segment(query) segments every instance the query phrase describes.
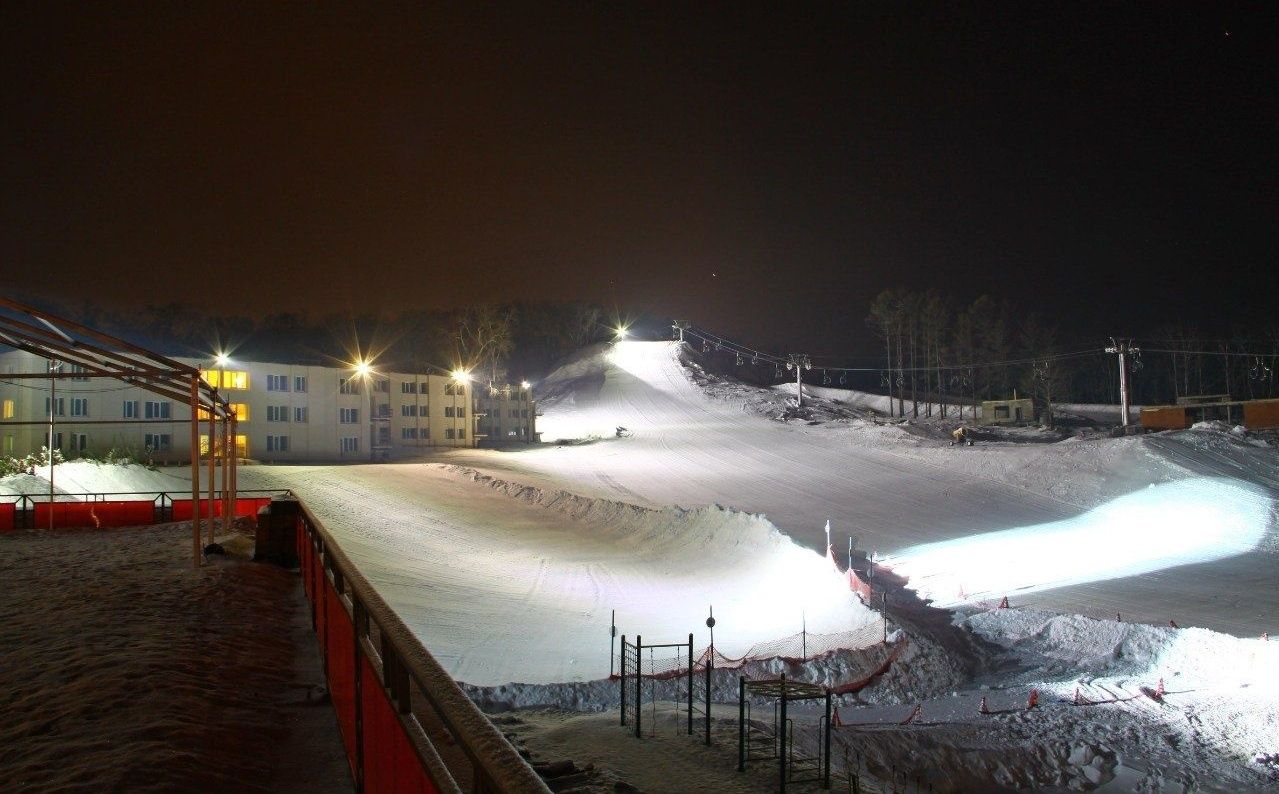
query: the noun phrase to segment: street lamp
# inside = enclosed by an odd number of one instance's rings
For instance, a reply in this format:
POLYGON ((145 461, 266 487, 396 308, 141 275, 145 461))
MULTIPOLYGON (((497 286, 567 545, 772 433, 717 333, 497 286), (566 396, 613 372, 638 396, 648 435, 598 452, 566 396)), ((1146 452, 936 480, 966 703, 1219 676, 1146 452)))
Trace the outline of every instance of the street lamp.
POLYGON ((615 339, 619 341, 625 340, 629 335, 628 327, 622 326, 614 329, 615 339))
POLYGON ((370 362, 364 359, 359 359, 354 366, 354 373, 362 382, 368 393, 369 461, 374 462, 375 438, 376 430, 374 420, 375 397, 371 379, 373 372, 370 362))
MULTIPOLYGON (((465 385, 471 381, 471 372, 460 368, 453 370, 451 374, 455 384, 455 388, 453 389, 454 405, 455 435, 458 428, 458 419, 463 417, 458 417, 457 400, 458 392, 461 391, 464 397, 466 396, 465 385)), ((462 424, 462 430, 466 426, 462 424)), ((465 410, 465 401, 463 409, 465 410)))

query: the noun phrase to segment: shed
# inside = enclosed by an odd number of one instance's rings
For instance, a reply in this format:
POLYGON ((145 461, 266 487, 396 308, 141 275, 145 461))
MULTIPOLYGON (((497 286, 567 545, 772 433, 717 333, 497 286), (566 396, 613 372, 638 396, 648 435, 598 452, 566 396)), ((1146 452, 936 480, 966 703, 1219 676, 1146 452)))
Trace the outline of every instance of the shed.
POLYGON ((1033 422, 1036 418, 1033 400, 1028 398, 1014 398, 1002 400, 988 400, 982 402, 982 411, 980 425, 1012 425, 1033 422))

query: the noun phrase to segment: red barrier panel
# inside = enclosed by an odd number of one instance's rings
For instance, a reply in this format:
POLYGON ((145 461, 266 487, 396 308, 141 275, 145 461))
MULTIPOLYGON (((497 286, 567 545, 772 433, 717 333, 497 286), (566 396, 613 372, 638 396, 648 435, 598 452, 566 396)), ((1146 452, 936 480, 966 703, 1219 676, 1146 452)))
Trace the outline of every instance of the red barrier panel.
POLYGON ((0 532, 6 532, 11 531, 15 528, 16 520, 16 503, 9 502, 7 503, 0 503, 0 532))
POLYGON ((51 511, 55 528, 114 527, 146 525, 154 523, 155 505, 153 501, 134 500, 130 501, 112 501, 35 503, 34 526, 38 528, 48 527, 51 511))
MULTIPOLYGON (((258 510, 263 506, 270 503, 271 497, 259 498, 237 498, 234 513, 236 517, 256 517, 258 510)), ((179 521, 192 520, 192 499, 173 499, 172 504, 172 521, 179 521)), ((207 498, 201 498, 200 503, 200 511, 201 519, 209 518, 209 507, 207 498)), ((220 517, 223 512, 221 499, 215 499, 213 507, 213 517, 220 517)))
POLYGON ((368 794, 436 794, 438 790, 424 771, 421 763, 397 716, 394 706, 384 690, 368 657, 361 655, 361 678, 362 733, 364 749, 364 791, 368 794))
POLYGON ((356 767, 355 722, 354 639, 352 622, 331 582, 325 576, 323 592, 327 631, 325 653, 330 695, 338 717, 340 731, 354 777, 359 777, 356 767))

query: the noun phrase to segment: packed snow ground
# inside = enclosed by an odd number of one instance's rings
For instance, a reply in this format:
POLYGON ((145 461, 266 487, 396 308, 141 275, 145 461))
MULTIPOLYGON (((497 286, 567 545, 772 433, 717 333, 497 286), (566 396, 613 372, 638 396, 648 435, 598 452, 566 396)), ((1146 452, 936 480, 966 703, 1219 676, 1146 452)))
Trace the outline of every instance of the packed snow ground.
MULTIPOLYGON (((928 779, 946 769, 937 791, 1000 787, 1259 790, 1274 782, 1278 665, 1258 634, 1275 629, 1279 458, 1273 441, 1216 424, 1141 437, 1013 432, 968 448, 945 444, 952 422, 890 420, 873 414, 873 399, 830 391, 815 395, 808 414, 787 409, 794 388, 758 389, 706 374, 676 344, 635 342, 589 349, 541 383, 543 444, 521 449, 452 451, 422 465, 248 467, 245 485, 293 488, 317 512, 368 576, 456 677, 472 684, 503 685, 477 692, 477 699, 510 705, 552 702, 607 709, 610 689, 588 683, 607 672, 608 610, 617 608, 620 631, 669 642, 694 631, 700 648, 706 604, 716 605, 717 645, 727 650, 793 633, 803 618, 814 631, 861 626, 877 618, 832 581, 821 526, 831 518, 838 557, 848 535, 911 579, 908 585, 938 603, 961 606, 957 628, 890 604, 909 635, 906 651, 885 676, 842 711, 864 772, 883 778, 889 766, 910 767, 928 779), (1169 692, 1162 705, 1140 693, 1162 676, 1169 692), (1019 609, 969 612, 1006 594, 1019 609), (1031 686, 1043 692, 1040 709, 1020 709, 1031 686), (1170 621, 1238 634, 1242 639, 1195 629, 1162 628, 1170 621), (915 703, 923 703, 923 721, 899 726, 915 703), (1074 687, 1088 700, 1114 702, 1074 706, 1074 687), (994 715, 975 713, 983 693, 994 715), (540 687, 511 681, 583 683, 540 687)), ((821 659, 794 673, 829 682, 834 668, 821 659)))

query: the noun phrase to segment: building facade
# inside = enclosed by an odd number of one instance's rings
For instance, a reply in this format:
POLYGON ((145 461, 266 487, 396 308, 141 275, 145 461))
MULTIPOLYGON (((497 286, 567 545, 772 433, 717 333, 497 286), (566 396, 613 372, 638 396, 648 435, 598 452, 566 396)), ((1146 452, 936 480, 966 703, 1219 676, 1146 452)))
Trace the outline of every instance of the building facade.
MULTIPOLYGON (((219 367, 206 360, 176 358, 183 363, 200 368, 204 378, 235 406, 237 417, 237 456, 266 462, 363 461, 402 457, 427 448, 474 447, 487 435, 486 413, 503 414, 496 432, 534 440, 535 407, 527 388, 494 390, 446 375, 374 371, 362 374, 346 368, 235 360, 219 367)), ((102 456, 111 450, 158 462, 189 460, 189 406, 110 378, 62 377, 52 384, 46 380, 4 380, 5 373, 42 372, 49 366, 45 359, 20 351, 0 354, 0 455, 20 457, 49 444, 49 409, 54 411, 53 445, 67 456, 102 456)), ((208 451, 207 429, 201 426, 201 452, 208 451)))

